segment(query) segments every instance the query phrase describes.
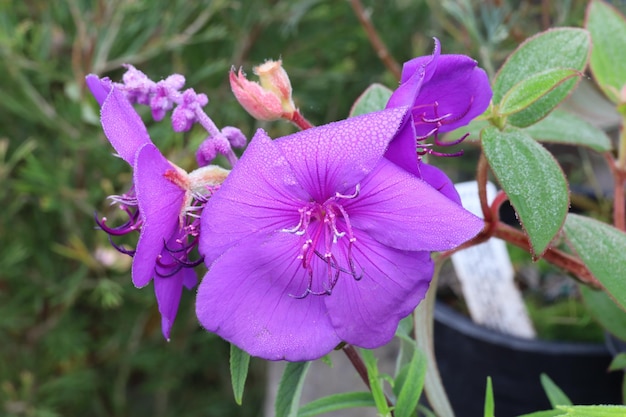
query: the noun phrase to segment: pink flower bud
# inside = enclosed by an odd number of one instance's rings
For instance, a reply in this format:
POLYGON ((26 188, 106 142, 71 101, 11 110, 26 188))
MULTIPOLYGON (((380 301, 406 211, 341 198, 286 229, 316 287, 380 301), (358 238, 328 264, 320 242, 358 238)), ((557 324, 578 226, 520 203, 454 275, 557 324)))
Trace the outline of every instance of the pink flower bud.
POLYGON ((289 114, 293 114, 295 111, 295 107, 292 100, 292 89, 288 75, 282 66, 282 60, 275 61, 269 60, 261 65, 254 68, 254 72, 259 76, 261 86, 266 90, 274 92, 280 99, 284 113, 289 114))
POLYGON ((239 102, 247 112, 257 119, 270 121, 282 118, 291 119, 295 111, 295 108, 291 99, 291 87, 287 75, 278 62, 278 69, 258 69, 271 63, 271 60, 259 67, 255 67, 255 72, 261 77, 261 84, 247 80, 241 69, 236 73, 232 68, 229 77, 232 91, 239 102))

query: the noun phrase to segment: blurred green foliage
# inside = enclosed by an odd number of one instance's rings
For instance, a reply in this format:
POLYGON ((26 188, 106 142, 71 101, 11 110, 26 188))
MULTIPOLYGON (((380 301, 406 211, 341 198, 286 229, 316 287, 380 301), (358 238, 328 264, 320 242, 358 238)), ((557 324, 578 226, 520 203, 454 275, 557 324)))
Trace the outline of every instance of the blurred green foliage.
MULTIPOLYGON (((263 364, 254 360, 243 407, 235 406, 228 379, 228 345, 200 329, 193 314, 193 293, 185 293, 170 344, 160 335, 160 320, 151 288, 137 290, 131 285, 128 259, 106 251, 109 246, 105 234, 94 230, 93 212, 106 213, 106 195, 123 193, 130 184, 130 170, 123 161, 116 159, 99 126, 97 105, 85 89, 83 78, 89 72, 119 80, 122 63, 133 64, 156 81, 176 71, 187 76, 187 86, 207 94, 211 101, 205 109, 220 126, 235 125, 250 137, 261 125, 274 137, 295 131, 286 123, 268 125, 254 121, 239 107, 228 89, 227 74, 231 65, 241 66, 251 74, 251 68, 266 59, 281 57, 293 83, 295 102, 315 125, 345 117, 354 99, 372 82, 381 82, 393 88, 397 81, 379 60, 347 1, 323 0, 209 0, 190 2, 183 0, 115 0, 19 1, 0 0, 0 271, 0 414, 4 416, 50 417, 55 416, 258 416, 264 391, 263 364)), ((431 52, 433 35, 442 39, 444 53, 465 53, 474 56, 491 72, 523 38, 550 25, 581 25, 585 1, 496 1, 372 0, 363 2, 375 26, 397 62, 431 52)), ((193 145, 201 140, 200 131, 176 136, 165 122, 148 124, 154 141, 177 161, 193 161, 193 145)))

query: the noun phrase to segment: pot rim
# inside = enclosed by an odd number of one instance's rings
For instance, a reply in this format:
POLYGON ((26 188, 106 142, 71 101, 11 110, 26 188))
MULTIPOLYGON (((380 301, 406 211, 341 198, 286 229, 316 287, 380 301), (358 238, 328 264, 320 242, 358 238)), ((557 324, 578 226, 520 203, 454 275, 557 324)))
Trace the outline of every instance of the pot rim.
POLYGON ((441 301, 437 300, 435 304, 434 315, 434 320, 468 337, 504 347, 520 351, 535 352, 541 352, 550 354, 569 355, 590 354, 605 355, 609 354, 607 347, 601 343, 557 341, 551 341, 539 339, 527 339, 512 335, 508 335, 492 329, 474 323, 471 319, 455 310, 441 301))

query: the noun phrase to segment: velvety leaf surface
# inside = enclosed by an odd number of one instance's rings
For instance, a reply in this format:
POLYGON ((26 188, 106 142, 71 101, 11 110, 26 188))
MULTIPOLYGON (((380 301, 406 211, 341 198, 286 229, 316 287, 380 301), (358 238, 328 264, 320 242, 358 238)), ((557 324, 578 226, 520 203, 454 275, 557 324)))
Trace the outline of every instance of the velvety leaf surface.
MULTIPOLYGON (((558 28, 543 32, 528 39, 517 48, 508 58, 496 75, 493 84, 493 102, 498 104, 511 88, 528 77, 549 70, 559 68, 566 68, 581 71, 586 67, 590 46, 590 38, 588 32, 583 29, 573 28, 558 28)), ((576 84, 576 80, 572 79, 563 83, 529 107, 525 110, 509 117, 509 123, 516 126, 525 127, 544 116, 561 101, 566 97, 576 84)))
POLYGON ((615 103, 619 103, 619 92, 626 83, 626 19, 618 10, 605 2, 596 0, 590 2, 587 9, 586 26, 591 35, 593 43, 590 61, 590 67, 596 82, 607 96, 615 103))
POLYGON ((593 219, 573 214, 568 214, 564 229, 568 240, 590 271, 602 284, 622 308, 626 310, 626 271, 626 234, 611 226, 593 219))
POLYGON ((542 146, 521 130, 517 129, 502 131, 490 126, 484 130, 481 137, 483 150, 493 172, 509 198, 519 217, 520 222, 529 236, 534 255, 538 257, 544 252, 561 227, 568 211, 569 201, 567 182, 561 169, 551 154, 542 146))
POLYGON ((586 146, 598 152, 605 152, 612 149, 611 140, 603 130, 589 123, 577 116, 562 110, 557 109, 535 124, 524 129, 524 131, 537 140, 544 142, 559 143, 580 146, 586 146))
POLYGON ((618 306, 611 299, 604 291, 592 289, 585 285, 580 284, 579 290, 583 298, 584 303, 588 310, 596 321, 606 330, 622 340, 626 341, 626 313, 618 306))
POLYGON ((380 84, 375 83, 371 85, 357 98, 352 107, 350 113, 350 117, 356 116, 377 111, 384 109, 388 101, 392 94, 392 90, 380 84))
MULTIPOLYGON (((504 96, 499 106, 500 114, 505 115, 509 115, 517 113, 528 108, 562 84, 573 77, 579 76, 579 72, 575 70, 563 68, 555 68, 534 74, 514 85, 504 96)), ((552 109, 543 107, 550 104, 544 100, 541 106, 533 106, 532 110, 536 116, 535 118, 529 115, 529 119, 539 120, 544 114, 552 109)))
POLYGON ((247 377, 250 359, 250 355, 231 343, 230 352, 230 367, 231 379, 235 400, 238 405, 242 405, 242 400, 245 383, 247 377))
POLYGON ((278 391, 275 401, 275 417, 296 417, 303 386, 306 375, 312 362, 289 362, 286 366, 279 384, 278 391))

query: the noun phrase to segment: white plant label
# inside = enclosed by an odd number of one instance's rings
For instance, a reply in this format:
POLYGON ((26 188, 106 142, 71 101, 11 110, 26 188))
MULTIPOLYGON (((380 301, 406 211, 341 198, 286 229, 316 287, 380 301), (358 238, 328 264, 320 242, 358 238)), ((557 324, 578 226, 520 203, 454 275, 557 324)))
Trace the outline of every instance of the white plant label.
MULTIPOLYGON (((461 283, 462 290, 471 316, 474 322, 499 331, 503 333, 525 338, 534 338, 536 335, 520 293, 514 282, 514 272, 505 242, 499 239, 493 238, 486 242, 460 251, 452 255, 452 260, 455 271, 461 283)), ((471 181, 454 185, 460 195, 463 205, 466 209, 479 217, 483 217, 478 194, 477 181, 471 181)), ((496 195, 496 186, 488 181, 487 188, 487 199, 490 204, 496 195)))

